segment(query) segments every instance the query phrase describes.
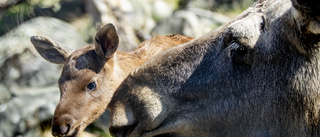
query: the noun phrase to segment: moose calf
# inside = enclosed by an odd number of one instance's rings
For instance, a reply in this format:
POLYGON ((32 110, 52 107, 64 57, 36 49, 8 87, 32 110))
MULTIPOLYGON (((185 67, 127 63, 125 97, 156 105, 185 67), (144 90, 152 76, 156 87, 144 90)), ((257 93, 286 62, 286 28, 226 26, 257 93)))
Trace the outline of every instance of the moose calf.
POLYGON ((114 92, 125 77, 129 74, 131 70, 135 68, 162 51, 189 41, 193 39, 193 38, 180 35, 158 36, 152 38, 142 43, 138 49, 133 52, 124 52, 116 51, 118 46, 119 40, 116 30, 112 24, 108 24, 103 27, 97 32, 94 40, 95 44, 80 48, 74 51, 44 36, 35 36, 30 39, 36 49, 44 59, 57 64, 64 64, 61 75, 58 81, 61 95, 59 103, 56 107, 52 121, 52 134, 55 136, 78 136, 80 132, 84 130, 85 127, 96 119, 104 112, 112 97, 114 92))

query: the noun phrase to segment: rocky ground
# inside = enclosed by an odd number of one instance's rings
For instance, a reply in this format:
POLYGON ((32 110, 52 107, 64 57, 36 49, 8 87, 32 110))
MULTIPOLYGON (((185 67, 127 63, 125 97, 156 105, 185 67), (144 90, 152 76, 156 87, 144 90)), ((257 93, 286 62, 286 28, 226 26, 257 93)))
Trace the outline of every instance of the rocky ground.
MULTIPOLYGON (((49 63, 40 57, 31 44, 29 40, 32 35, 44 35, 58 41, 63 44, 73 48, 77 48, 91 43, 93 36, 98 28, 104 24, 108 23, 112 23, 116 26, 120 39, 120 45, 119 50, 126 51, 134 50, 141 41, 148 39, 156 35, 181 34, 194 37, 199 36, 229 21, 235 11, 240 11, 252 4, 254 0, 111 0, 12 0, 4 0, 0 2, 0 116, 0 137, 23 136, 21 137, 51 136, 47 130, 50 126, 50 120, 60 96, 57 81, 61 71, 61 66, 49 63)), ((106 136, 108 119, 108 111, 86 130, 89 132, 93 132, 101 136, 106 136)))

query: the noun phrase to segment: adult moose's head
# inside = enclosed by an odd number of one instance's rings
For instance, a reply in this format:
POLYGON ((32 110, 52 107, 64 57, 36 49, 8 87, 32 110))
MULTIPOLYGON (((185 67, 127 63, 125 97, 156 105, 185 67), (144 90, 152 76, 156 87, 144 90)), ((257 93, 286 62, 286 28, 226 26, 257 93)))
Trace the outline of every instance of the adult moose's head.
POLYGON ((165 51, 140 66, 125 79, 116 91, 108 107, 111 111, 110 122, 110 131, 113 136, 147 137, 156 136, 178 136, 189 137, 200 136, 204 137, 221 136, 320 136, 319 118, 320 102, 320 55, 319 51, 320 45, 320 3, 316 0, 260 0, 241 14, 234 20, 192 41, 165 51))
POLYGON ((130 72, 130 71, 143 63, 148 59, 168 48, 190 41, 192 38, 180 35, 160 36, 154 37, 147 41, 143 42, 137 50, 132 52, 122 52, 116 51, 118 46, 119 40, 116 30, 112 24, 108 24, 103 27, 97 32, 94 40, 95 44, 83 47, 76 50, 75 51, 67 48, 49 38, 42 36, 35 36, 31 38, 31 41, 42 57, 53 63, 60 64, 64 64, 62 73, 59 79, 59 86, 61 94, 60 100, 55 110, 53 119, 52 120, 52 134, 55 136, 78 136, 83 129, 97 118, 104 112, 112 97, 114 92, 122 81, 130 72))

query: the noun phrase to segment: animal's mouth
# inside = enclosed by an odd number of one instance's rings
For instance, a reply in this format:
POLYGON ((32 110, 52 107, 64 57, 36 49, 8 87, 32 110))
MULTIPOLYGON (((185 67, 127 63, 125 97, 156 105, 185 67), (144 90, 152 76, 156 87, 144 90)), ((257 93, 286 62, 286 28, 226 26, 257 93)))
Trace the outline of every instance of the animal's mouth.
POLYGON ((73 130, 68 131, 68 133, 62 137, 79 137, 80 133, 81 129, 80 131, 81 127, 81 124, 75 128, 71 129, 73 130))

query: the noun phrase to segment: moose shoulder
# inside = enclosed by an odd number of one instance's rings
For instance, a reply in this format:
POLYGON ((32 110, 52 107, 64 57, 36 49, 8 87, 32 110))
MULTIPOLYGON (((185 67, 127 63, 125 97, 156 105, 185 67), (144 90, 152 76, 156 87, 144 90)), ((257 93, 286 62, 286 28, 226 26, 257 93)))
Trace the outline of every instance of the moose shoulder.
POLYGON ((193 39, 182 35, 157 36, 140 44, 140 46, 136 51, 130 52, 124 52, 116 51, 118 46, 119 40, 116 30, 112 24, 107 24, 96 33, 95 39, 95 44, 87 46, 74 50, 68 48, 44 36, 35 36, 31 38, 31 41, 41 56, 52 63, 63 64, 63 68, 62 73, 59 79, 59 85, 61 96, 59 103, 56 107, 52 121, 52 134, 55 136, 79 136, 79 134, 85 127, 96 119, 104 112, 112 97, 114 92, 125 77, 129 74, 131 70, 135 68, 162 51, 189 41, 193 39))
POLYGON ((110 124, 110 131, 113 136, 128 136, 133 137, 142 136, 146 137, 157 136, 175 136, 192 137, 199 136, 203 137, 222 136, 320 136, 319 118, 320 102, 320 55, 319 51, 320 31, 320 3, 316 0, 259 0, 234 20, 192 41, 170 49, 159 54, 136 69, 125 79, 116 91, 108 107, 111 111, 110 124))

